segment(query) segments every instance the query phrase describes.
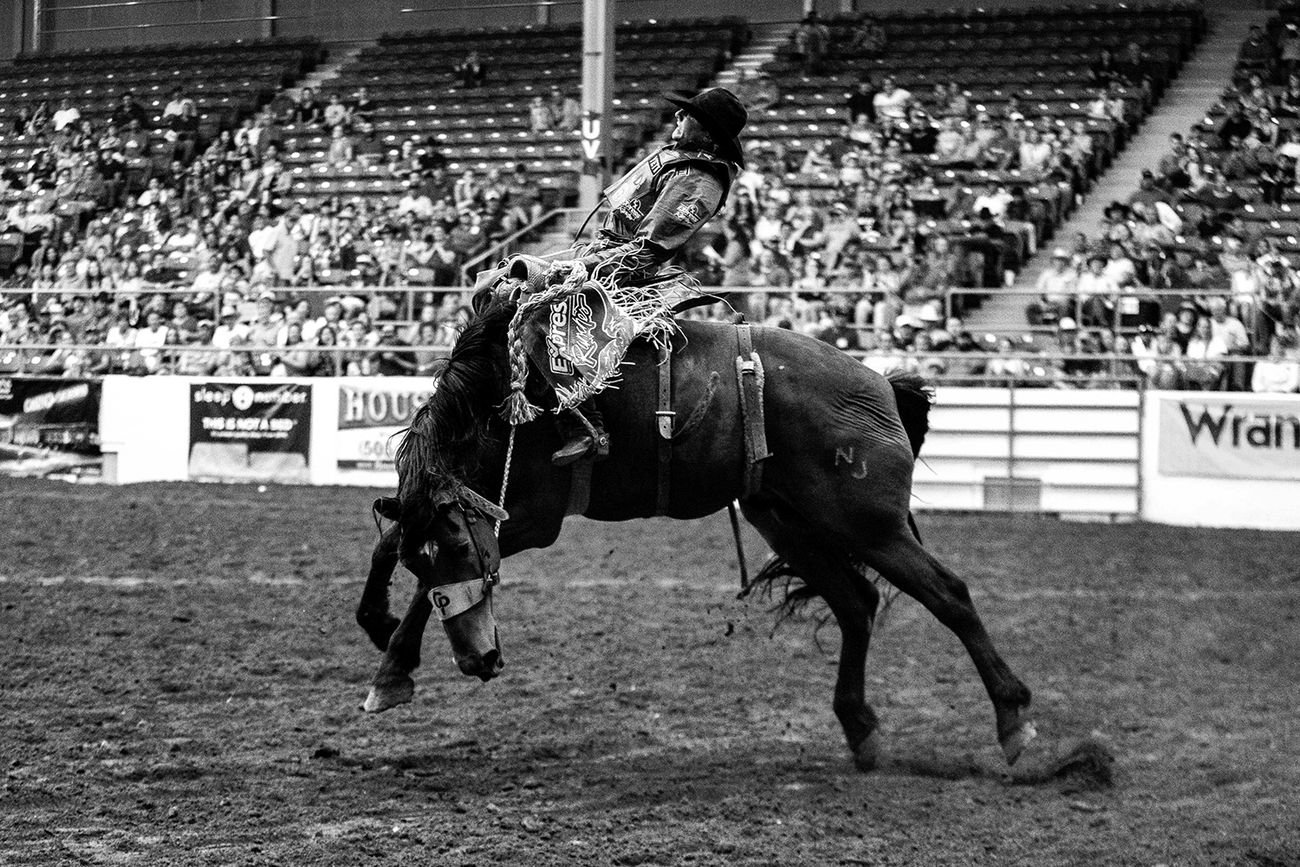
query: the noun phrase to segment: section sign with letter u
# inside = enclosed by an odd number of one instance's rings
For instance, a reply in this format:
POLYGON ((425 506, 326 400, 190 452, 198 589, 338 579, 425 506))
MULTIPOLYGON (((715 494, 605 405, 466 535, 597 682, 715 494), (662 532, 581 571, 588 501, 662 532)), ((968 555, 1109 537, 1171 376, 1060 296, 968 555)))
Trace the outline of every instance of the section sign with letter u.
POLYGON ((338 429, 336 449, 338 470, 343 471, 392 471, 395 450, 400 441, 398 434, 409 425, 416 410, 428 400, 432 389, 425 379, 378 378, 357 385, 349 384, 340 385, 338 429))
POLYGON ((310 482, 311 385, 235 382, 207 382, 190 385, 190 438, 189 473, 192 480, 304 482, 310 482))

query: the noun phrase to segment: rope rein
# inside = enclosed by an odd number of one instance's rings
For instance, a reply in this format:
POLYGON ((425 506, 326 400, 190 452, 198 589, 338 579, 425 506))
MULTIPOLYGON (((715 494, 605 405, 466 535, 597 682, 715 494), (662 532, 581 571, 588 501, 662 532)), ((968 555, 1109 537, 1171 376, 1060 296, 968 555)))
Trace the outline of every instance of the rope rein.
MULTIPOLYGON (((508 442, 504 465, 503 476, 498 505, 503 511, 506 498, 515 442, 516 425, 511 423, 508 438, 508 442)), ((494 523, 494 536, 499 538, 501 519, 497 518, 494 523)))

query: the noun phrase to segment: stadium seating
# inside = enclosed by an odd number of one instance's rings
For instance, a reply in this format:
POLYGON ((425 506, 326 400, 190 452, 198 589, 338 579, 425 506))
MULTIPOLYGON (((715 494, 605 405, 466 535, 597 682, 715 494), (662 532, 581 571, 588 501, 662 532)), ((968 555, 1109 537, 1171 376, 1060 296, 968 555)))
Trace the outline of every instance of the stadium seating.
MULTIPOLYGON (((567 97, 578 94, 581 71, 581 32, 575 25, 395 34, 386 36, 347 65, 320 95, 323 102, 335 93, 349 101, 358 88, 365 87, 376 108, 370 115, 379 135, 392 153, 408 138, 440 150, 450 172, 501 170, 523 163, 536 182, 562 199, 573 195, 580 166, 578 136, 576 130, 532 132, 527 105, 534 96, 546 96, 556 87, 567 97), (478 53, 489 73, 483 86, 464 88, 453 69, 471 50, 478 53)), ((738 19, 624 23, 617 26, 613 133, 617 155, 639 145, 661 123, 665 112, 660 93, 703 87, 745 37, 745 25, 738 19)), ((323 165, 328 140, 321 130, 289 125, 283 129, 286 161, 296 176, 293 193, 301 199, 345 192, 354 195, 389 195, 397 187, 379 171, 352 168, 340 171, 323 165)))

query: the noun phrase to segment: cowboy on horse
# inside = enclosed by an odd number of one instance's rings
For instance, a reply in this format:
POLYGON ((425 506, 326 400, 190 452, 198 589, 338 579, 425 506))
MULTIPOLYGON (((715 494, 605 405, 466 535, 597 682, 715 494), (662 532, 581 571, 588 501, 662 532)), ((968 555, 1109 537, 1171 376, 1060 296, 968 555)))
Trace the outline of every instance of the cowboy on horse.
MULTIPOLYGON (((572 260, 553 263, 553 270, 581 265, 590 279, 625 290, 662 282, 673 274, 664 272, 664 265, 722 208, 744 158, 738 135, 747 122, 747 111, 736 96, 724 88, 710 88, 690 98, 667 95, 666 100, 678 106, 671 144, 655 151, 603 192, 611 209, 593 244, 577 249, 572 260)), ((551 457, 554 464, 562 467, 589 456, 604 457, 609 449, 602 416, 591 395, 557 417, 564 443, 551 457)))

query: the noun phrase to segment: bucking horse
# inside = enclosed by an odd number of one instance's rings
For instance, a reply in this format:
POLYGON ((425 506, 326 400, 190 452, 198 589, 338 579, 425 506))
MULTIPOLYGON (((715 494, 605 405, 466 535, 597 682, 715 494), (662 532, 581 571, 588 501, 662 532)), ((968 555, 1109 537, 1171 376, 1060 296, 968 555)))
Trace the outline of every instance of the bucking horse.
MULTIPOLYGON (((929 424, 930 394, 916 375, 883 377, 827 343, 788 330, 694 320, 675 321, 659 340, 637 339, 627 345, 620 383, 596 396, 613 443, 606 458, 558 468, 549 461, 561 438, 548 416, 512 425, 501 412, 520 385, 517 322, 519 295, 498 289, 477 292, 472 314, 439 374, 431 398, 417 411, 396 452, 399 496, 376 501, 376 512, 391 519, 377 545, 356 619, 384 655, 363 709, 376 713, 411 700, 425 625, 436 610, 462 673, 488 681, 504 668, 491 597, 502 557, 555 543, 568 513, 608 522, 662 515, 681 520, 704 519, 738 500, 740 510, 807 592, 824 600, 841 629, 841 649, 832 705, 858 768, 871 769, 878 762, 877 716, 865 698, 865 663, 881 594, 870 570, 922 604, 958 637, 971 657, 994 707, 997 737, 1007 762, 1013 764, 1036 733, 1027 713, 1031 695, 997 651, 962 580, 922 547, 910 510, 913 467, 929 424), (418 578, 418 590, 401 621, 389 613, 388 584, 399 561, 418 578)), ((547 400, 533 369, 527 386, 538 402, 547 400)))

